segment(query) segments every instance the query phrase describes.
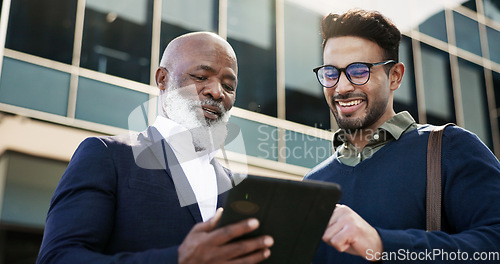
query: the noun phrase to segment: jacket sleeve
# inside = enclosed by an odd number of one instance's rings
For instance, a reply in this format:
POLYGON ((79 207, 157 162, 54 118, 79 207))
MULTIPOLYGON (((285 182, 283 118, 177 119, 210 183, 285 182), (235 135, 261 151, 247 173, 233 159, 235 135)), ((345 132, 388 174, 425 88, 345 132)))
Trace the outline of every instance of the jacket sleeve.
POLYGON ((73 156, 54 193, 47 216, 43 240, 37 261, 39 263, 177 263, 177 246, 163 249, 154 249, 134 253, 126 252, 113 255, 102 254, 113 229, 117 178, 113 161, 105 142, 98 138, 89 138, 82 142, 73 156))
POLYGON ((427 232, 423 230, 389 230, 378 228, 377 230, 382 238, 385 257, 394 260, 404 260, 410 262, 447 263, 500 263, 500 164, 498 160, 484 144, 473 134, 457 127, 448 127, 445 132, 443 139, 442 164, 443 200, 442 231, 427 232))

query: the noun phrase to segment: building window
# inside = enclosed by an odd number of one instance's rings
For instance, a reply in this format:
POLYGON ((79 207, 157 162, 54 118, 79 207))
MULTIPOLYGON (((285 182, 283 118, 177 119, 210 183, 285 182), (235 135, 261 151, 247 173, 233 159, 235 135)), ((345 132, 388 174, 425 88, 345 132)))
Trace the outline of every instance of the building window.
POLYGON ((37 229, 15 226, 17 225, 0 224, 0 240, 4 246, 0 250, 0 263, 6 263, 27 264, 36 263, 37 258, 43 236, 43 228, 35 228, 37 229))
POLYGON ((225 149, 231 151, 238 153, 252 156, 275 161, 278 161, 278 130, 276 127, 242 118, 234 116, 232 116, 229 121, 230 126, 228 128, 228 138, 229 138, 240 133, 235 133, 241 131, 241 136, 230 142, 225 146, 225 149))
MULTIPOLYGON (((495 88, 494 89, 497 112, 500 118, 500 80, 500 73, 496 72, 492 72, 493 78, 493 84, 495 88)), ((498 153, 499 154, 500 156, 500 153, 498 153)))
POLYGON ((218 6, 214 0, 163 0, 162 5, 162 16, 160 54, 162 54, 168 43, 178 36, 195 31, 205 31, 216 32, 216 29, 218 21, 218 6))
POLYGON ((70 77, 69 73, 62 72, 52 69, 5 57, 3 58, 2 77, 0 80, 0 102, 13 105, 63 116, 67 114, 70 77))
POLYGON ((7 48, 68 64, 71 64, 72 60, 76 14, 77 0, 47 0, 43 1, 23 0, 12 0, 5 46, 7 48))
POLYGON ((411 39, 403 35, 400 45, 399 50, 400 61, 405 65, 405 70, 401 85, 394 93, 394 109, 397 113, 403 111, 408 111, 415 119, 418 123, 418 111, 417 107, 415 78, 413 62, 413 54, 411 42, 411 39))
POLYGON ((439 125, 449 123, 449 122, 456 123, 455 112, 452 87, 451 82, 450 62, 448 53, 439 50, 425 44, 421 44, 422 63, 422 67, 424 83, 425 105, 428 123, 439 125))
POLYGON ((476 21, 456 12, 453 12, 455 33, 456 39, 456 45, 460 48, 473 53, 482 57, 480 40, 478 23, 476 21))
POLYGON ((326 129, 330 129, 330 111, 323 94, 323 89, 316 79, 315 75, 312 71, 313 68, 322 64, 322 50, 321 46, 322 38, 318 30, 313 30, 319 28, 322 18, 319 14, 297 6, 291 3, 285 2, 285 76, 286 98, 286 119, 295 122, 315 127, 326 129))
POLYGON ((490 27, 486 27, 487 31, 487 35, 489 51, 490 59, 496 63, 500 63, 500 32, 490 27))
POLYGON ((472 10, 476 12, 477 12, 476 1, 477 0, 470 0, 468 1, 467 1, 463 3, 462 2, 462 6, 463 6, 472 10))
POLYGON ((0 237, 0 263, 35 263, 41 243, 44 224, 52 195, 68 163, 54 160, 37 157, 15 152, 7 151, 0 158, 0 179, 5 179, 3 193, 1 210, 0 237))
POLYGON ((445 11, 441 11, 430 17, 429 18, 419 25, 419 30, 420 32, 433 37, 440 40, 444 42, 448 42, 447 35, 446 23, 445 16, 445 11))
POLYGON ((232 45, 238 58, 238 79, 237 99, 234 106, 276 117, 277 115, 277 88, 276 65, 275 14, 275 0, 262 0, 258 1, 250 0, 228 0, 227 21, 228 42, 232 45))
POLYGON ((332 155, 332 144, 330 140, 327 140, 313 136, 287 130, 284 137, 286 141, 286 148, 280 150, 280 154, 285 157, 287 163, 303 167, 312 168, 332 155))
POLYGON ((491 19, 499 23, 500 23, 500 1, 496 0, 483 0, 484 14, 491 19))
POLYGON ((152 31, 152 21, 153 1, 149 0, 86 0, 81 59, 81 66, 90 69, 116 76, 148 84, 150 81, 150 70, 152 31))
POLYGON ((78 94, 76 106, 75 118, 98 123, 138 131, 145 129, 146 125, 149 94, 144 93, 101 82, 94 80, 80 77, 78 87, 78 94), (138 108, 143 109, 138 112, 143 112, 144 120, 133 120, 132 124, 130 118, 139 116, 137 113, 138 108), (142 126, 136 124, 142 124, 142 126))
POLYGON ((487 145, 492 149, 491 128, 489 118, 488 104, 486 94, 483 68, 477 65, 459 58, 459 70, 460 82, 462 97, 462 103, 464 114, 465 128, 473 132, 487 145))

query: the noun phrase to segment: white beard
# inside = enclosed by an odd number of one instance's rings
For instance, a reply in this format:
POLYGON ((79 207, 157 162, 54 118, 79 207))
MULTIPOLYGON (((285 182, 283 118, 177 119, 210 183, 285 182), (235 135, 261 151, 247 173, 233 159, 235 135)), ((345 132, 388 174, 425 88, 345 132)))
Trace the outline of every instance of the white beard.
POLYGON ((163 111, 169 119, 181 125, 191 132, 194 147, 196 151, 207 150, 210 152, 219 148, 224 145, 224 142, 227 135, 227 127, 226 127, 230 114, 223 106, 221 102, 218 102, 211 99, 207 99, 203 101, 190 99, 186 98, 186 95, 181 94, 181 89, 190 89, 190 87, 186 87, 178 88, 169 82, 166 95, 162 105, 163 111), (218 107, 221 112, 221 116, 216 120, 211 120, 204 117, 201 107, 202 104, 212 105, 218 107))

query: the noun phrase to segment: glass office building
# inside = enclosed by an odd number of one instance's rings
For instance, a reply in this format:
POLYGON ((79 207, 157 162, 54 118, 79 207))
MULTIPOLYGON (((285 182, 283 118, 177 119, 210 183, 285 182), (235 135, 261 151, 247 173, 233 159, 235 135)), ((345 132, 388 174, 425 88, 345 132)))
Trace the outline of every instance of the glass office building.
POLYGON ((184 33, 201 30, 214 32, 227 39, 237 53, 239 65, 239 82, 236 101, 230 122, 240 128, 243 141, 225 146, 230 168, 251 174, 286 178, 303 176, 308 170, 331 154, 331 138, 337 127, 324 100, 322 90, 311 70, 322 63, 321 39, 319 25, 322 17, 330 12, 340 12, 356 7, 380 11, 392 19, 403 33, 399 59, 407 66, 403 83, 395 94, 395 111, 408 110, 419 123, 443 124, 453 122, 477 134, 496 156, 500 156, 500 2, 495 0, 455 0, 383 1, 289 0, 2 0, 1 5, 0 30, 0 242, 0 263, 33 263, 38 251, 50 198, 75 149, 84 138, 90 136, 121 134, 144 129, 155 120, 158 90, 155 85, 154 75, 163 50, 169 41, 184 33))

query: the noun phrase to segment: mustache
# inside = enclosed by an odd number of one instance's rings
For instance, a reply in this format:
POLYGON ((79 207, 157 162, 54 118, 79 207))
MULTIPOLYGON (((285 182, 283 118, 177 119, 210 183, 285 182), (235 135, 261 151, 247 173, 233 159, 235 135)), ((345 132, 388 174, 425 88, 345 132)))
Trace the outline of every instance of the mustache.
POLYGON ((221 115, 224 115, 227 111, 223 105, 222 102, 213 100, 214 99, 203 99, 205 100, 197 101, 196 104, 198 106, 207 105, 215 107, 220 111, 221 115))
POLYGON ((361 98, 365 100, 367 99, 367 98, 366 94, 358 93, 349 93, 345 94, 337 94, 333 96, 332 95, 332 99, 337 100, 346 100, 352 98, 361 98))
POLYGON ((226 109, 222 103, 223 102, 212 100, 214 99, 206 98, 208 99, 200 100, 191 100, 191 105, 192 109, 198 108, 202 109, 200 108, 204 105, 207 106, 211 106, 216 108, 219 110, 219 114, 217 119, 213 120, 205 119, 204 120, 208 125, 212 125, 219 122, 224 122, 225 124, 228 120, 230 115, 229 110, 226 109))

